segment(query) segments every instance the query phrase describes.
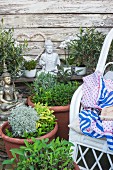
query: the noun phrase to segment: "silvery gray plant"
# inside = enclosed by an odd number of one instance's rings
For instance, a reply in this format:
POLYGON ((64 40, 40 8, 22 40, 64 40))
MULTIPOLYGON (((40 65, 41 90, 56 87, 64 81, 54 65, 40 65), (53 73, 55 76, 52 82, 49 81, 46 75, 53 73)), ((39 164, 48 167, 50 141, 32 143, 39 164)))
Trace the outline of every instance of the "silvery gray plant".
POLYGON ((36 132, 36 121, 40 120, 39 119, 38 113, 37 113, 35 109, 29 106, 30 107, 28 107, 24 105, 20 106, 19 106, 11 110, 10 116, 8 117, 8 121, 12 129, 13 136, 19 136, 21 137, 25 132, 27 133, 36 132))
POLYGON ((34 92, 32 93, 39 92, 40 92, 40 88, 42 88, 46 90, 48 88, 52 88, 57 82, 56 76, 49 73, 45 73, 44 72, 40 73, 40 74, 36 76, 35 81, 34 80, 32 87, 34 87, 30 89, 34 92))

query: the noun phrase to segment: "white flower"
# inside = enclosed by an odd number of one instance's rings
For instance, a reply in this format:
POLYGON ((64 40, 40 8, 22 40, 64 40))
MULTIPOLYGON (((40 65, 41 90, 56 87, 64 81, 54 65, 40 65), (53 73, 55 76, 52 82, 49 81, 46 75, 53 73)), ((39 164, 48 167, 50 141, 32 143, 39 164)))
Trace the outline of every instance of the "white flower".
POLYGON ((18 47, 19 46, 19 42, 17 41, 14 42, 14 47, 18 47))
POLYGON ((71 41, 76 39, 78 37, 74 36, 70 36, 67 38, 71 41))
POLYGON ((30 61, 33 60, 31 57, 27 56, 23 56, 23 57, 26 61, 30 61))
POLYGON ((69 43, 77 38, 78 37, 72 36, 67 37, 64 41, 62 41, 59 47, 62 49, 67 49, 69 43))
POLYGON ((70 43, 71 40, 70 39, 66 39, 65 42, 66 44, 70 43))
POLYGON ((62 49, 68 48, 67 47, 67 45, 65 41, 62 41, 59 47, 62 49))

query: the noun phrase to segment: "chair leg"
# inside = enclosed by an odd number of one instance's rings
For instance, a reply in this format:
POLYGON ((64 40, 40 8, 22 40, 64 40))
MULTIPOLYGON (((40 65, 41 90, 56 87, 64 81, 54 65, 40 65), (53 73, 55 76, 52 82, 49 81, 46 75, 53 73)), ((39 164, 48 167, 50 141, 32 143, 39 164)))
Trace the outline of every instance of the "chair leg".
POLYGON ((75 155, 77 166, 78 164, 81 170, 113 170, 113 155, 109 153, 105 153, 99 150, 93 148, 89 148, 89 146, 83 146, 79 144, 75 144, 77 145, 75 149, 77 152, 76 151, 75 155))

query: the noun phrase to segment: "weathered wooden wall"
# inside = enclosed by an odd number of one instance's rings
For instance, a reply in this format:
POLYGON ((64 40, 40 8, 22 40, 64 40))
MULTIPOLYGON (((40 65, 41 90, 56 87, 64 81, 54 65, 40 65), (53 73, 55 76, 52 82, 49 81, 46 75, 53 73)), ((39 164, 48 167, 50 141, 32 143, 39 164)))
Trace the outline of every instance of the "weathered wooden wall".
POLYGON ((90 27, 94 26, 95 27, 99 30, 106 33, 113 27, 113 0, 14 0, 0 0, 0 19, 4 18, 4 27, 7 28, 14 28, 14 36, 17 37, 21 34, 25 34, 18 38, 21 42, 24 38, 27 38, 30 47, 34 47, 33 48, 29 53, 29 55, 34 57, 35 56, 39 54, 43 50, 44 40, 43 35, 46 38, 50 38, 54 43, 57 52, 58 52, 61 57, 64 52, 63 50, 59 49, 60 42, 70 35, 74 35, 79 31, 79 27, 84 27, 82 28, 90 27), (38 35, 40 32, 43 36, 38 35))

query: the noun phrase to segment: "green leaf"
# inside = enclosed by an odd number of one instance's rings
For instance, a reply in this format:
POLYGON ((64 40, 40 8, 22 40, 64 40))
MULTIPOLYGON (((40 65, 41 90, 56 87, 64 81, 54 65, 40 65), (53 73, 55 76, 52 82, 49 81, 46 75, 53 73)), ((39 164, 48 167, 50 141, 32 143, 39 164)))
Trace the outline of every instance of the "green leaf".
POLYGON ((22 155, 24 155, 24 150, 18 148, 14 148, 9 151, 11 151, 13 156, 15 157, 15 154, 22 155))
POLYGON ((29 168, 31 170, 35 170, 35 167, 32 165, 30 165, 29 168))
POLYGON ((13 159, 4 160, 2 164, 4 165, 9 164, 14 164, 15 158, 11 158, 13 159))

